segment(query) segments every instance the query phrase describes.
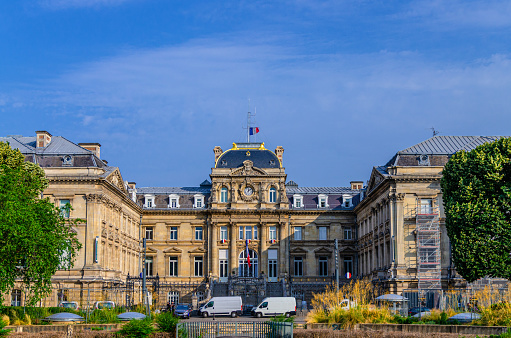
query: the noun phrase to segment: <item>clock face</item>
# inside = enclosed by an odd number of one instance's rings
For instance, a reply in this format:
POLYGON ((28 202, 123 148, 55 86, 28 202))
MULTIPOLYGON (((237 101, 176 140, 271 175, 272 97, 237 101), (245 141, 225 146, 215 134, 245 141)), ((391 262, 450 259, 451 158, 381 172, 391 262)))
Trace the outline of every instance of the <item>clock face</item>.
POLYGON ((247 196, 251 196, 253 193, 253 189, 250 187, 246 187, 244 190, 244 194, 247 196))

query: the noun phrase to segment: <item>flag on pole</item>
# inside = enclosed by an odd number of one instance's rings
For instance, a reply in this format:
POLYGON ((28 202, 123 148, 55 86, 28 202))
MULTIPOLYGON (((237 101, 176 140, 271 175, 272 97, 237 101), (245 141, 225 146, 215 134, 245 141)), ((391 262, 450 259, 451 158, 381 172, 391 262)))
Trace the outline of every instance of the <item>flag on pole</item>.
POLYGON ((250 127, 249 129, 249 133, 250 135, 254 135, 258 133, 259 133, 259 128, 257 127, 250 127))
POLYGON ((249 240, 246 240, 246 254, 248 267, 251 267, 250 256, 249 254, 249 250, 248 246, 249 240))

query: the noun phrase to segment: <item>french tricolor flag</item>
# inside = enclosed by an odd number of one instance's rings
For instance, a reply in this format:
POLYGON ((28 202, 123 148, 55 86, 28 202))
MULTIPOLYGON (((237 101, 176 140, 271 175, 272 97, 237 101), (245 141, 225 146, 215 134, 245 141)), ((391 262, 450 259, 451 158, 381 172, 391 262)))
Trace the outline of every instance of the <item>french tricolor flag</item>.
POLYGON ((346 276, 347 279, 350 279, 352 276, 353 275, 349 272, 347 272, 345 276, 346 276))
POLYGON ((259 128, 257 127, 250 127, 249 129, 249 133, 250 135, 254 135, 258 133, 259 133, 259 128))
POLYGON ((248 244, 249 244, 249 240, 246 240, 246 251, 247 263, 250 268, 251 266, 249 251, 248 244))

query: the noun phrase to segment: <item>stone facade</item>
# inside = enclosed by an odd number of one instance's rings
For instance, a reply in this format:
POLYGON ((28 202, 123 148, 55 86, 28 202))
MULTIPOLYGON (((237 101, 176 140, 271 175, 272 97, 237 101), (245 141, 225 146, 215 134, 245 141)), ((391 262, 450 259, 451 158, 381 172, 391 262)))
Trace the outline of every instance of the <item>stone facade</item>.
MULTIPOLYGON (((153 300, 160 305, 170 301, 195 302, 212 295, 224 295, 247 291, 249 286, 256 292, 255 303, 261 294, 281 295, 288 294, 309 300, 313 291, 319 291, 335 279, 336 261, 341 284, 357 277, 369 278, 387 292, 400 293, 418 289, 422 276, 438 276, 438 287, 445 289, 463 287, 464 283, 451 264, 449 240, 446 234, 440 184, 443 167, 451 154, 462 149, 468 150, 497 137, 434 137, 397 153, 386 165, 374 167, 367 187, 360 181, 351 182, 351 187, 301 187, 292 181, 287 181, 282 146, 270 151, 261 143, 234 143, 232 148, 224 151, 218 146, 214 148, 210 178, 196 187, 138 187, 123 180, 119 168, 110 166, 100 158, 100 144, 94 143, 76 144, 41 130, 35 137, 10 136, 0 139, 23 153, 27 159, 42 166, 51 185, 43 193, 59 206, 69 202, 73 209, 68 217, 83 220, 75 229, 83 246, 72 269, 59 271, 54 276, 55 292, 41 304, 54 306, 64 299, 85 303, 112 298, 123 304, 140 303, 140 273, 144 264, 151 290, 158 292, 153 300), (425 255, 417 245, 418 221, 422 214, 438 223, 437 253, 425 255), (435 271, 420 272, 423 259, 437 267, 435 271), (145 251, 142 245, 144 237, 146 244, 145 251)), ((15 296, 13 304, 23 303, 15 296)))

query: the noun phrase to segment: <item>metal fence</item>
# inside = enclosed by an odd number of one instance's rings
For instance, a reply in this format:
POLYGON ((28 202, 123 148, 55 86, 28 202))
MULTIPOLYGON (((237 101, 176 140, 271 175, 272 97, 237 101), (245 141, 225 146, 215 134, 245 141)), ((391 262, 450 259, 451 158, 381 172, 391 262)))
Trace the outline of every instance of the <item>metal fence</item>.
POLYGON ((201 337, 206 338, 224 336, 238 336, 258 338, 293 338, 293 323, 289 322, 273 322, 269 321, 267 322, 188 322, 178 323, 176 330, 176 337, 183 338, 192 338, 201 337))

